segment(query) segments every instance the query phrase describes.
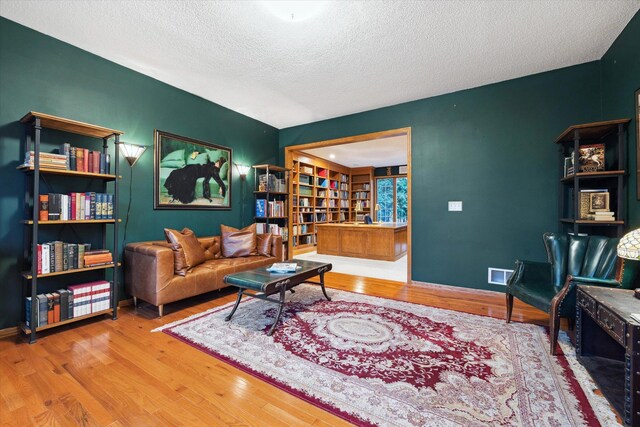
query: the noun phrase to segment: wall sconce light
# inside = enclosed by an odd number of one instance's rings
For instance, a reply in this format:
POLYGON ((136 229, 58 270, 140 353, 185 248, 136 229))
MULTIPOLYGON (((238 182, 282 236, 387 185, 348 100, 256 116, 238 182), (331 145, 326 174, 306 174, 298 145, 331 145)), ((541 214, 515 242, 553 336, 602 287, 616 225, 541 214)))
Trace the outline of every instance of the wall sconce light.
POLYGON ((132 168, 145 151, 147 147, 139 145, 124 143, 120 142, 120 148, 122 151, 124 156, 132 168))

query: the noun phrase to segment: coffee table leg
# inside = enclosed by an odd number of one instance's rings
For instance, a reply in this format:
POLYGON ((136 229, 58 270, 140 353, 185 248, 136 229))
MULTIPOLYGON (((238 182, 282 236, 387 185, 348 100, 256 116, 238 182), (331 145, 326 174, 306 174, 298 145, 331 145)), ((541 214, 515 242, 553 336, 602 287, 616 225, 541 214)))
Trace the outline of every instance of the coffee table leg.
POLYGON ((325 297, 328 301, 331 301, 331 299, 327 294, 325 289, 324 280, 324 272, 321 272, 320 275, 320 283, 322 291, 325 297))
POLYGON ((237 298, 235 303, 231 312, 228 316, 225 317, 225 321, 230 321, 232 317, 237 309, 241 301, 243 293, 243 289, 241 288, 239 288, 237 298))
POLYGON ((282 282, 280 290, 280 298, 278 310, 275 320, 267 335, 270 336, 272 335, 274 331, 276 326, 278 323, 282 313, 285 302, 286 288, 286 284, 282 282))

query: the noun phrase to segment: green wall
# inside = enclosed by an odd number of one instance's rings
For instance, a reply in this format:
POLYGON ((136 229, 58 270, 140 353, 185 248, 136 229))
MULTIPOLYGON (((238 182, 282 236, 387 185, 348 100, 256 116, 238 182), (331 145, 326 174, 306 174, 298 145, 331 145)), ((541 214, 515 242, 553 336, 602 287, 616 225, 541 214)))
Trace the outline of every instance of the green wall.
MULTIPOLYGON (((153 211, 153 132, 155 128, 233 148, 234 161, 251 164, 277 161, 278 130, 272 127, 165 84, 0 17, 0 186, 0 288, 0 329, 16 325, 22 313, 22 285, 19 275, 23 244, 22 215, 24 176, 15 169, 24 157, 22 150, 24 126, 17 121, 30 110, 71 118, 125 131, 124 141, 149 146, 148 150, 133 169, 133 200, 127 234, 128 242, 163 239, 163 227, 181 228, 187 225, 199 235, 219 235, 219 223, 240 226, 240 180, 234 175, 232 186, 232 209, 225 211, 153 211)), ((129 196, 129 164, 121 159, 120 218, 125 217, 129 196)), ((59 132, 47 131, 45 148, 50 150, 61 142, 68 141, 81 146, 82 141, 59 132)), ((253 202, 247 185, 244 224, 251 222, 253 202)), ((56 290, 55 282, 47 281, 56 290)), ((123 226, 119 233, 122 240, 123 226)))
MULTIPOLYGON (((545 260, 540 234, 556 228, 558 165, 554 138, 570 124, 633 116, 633 93, 640 85, 640 64, 639 59, 640 19, 637 14, 600 62, 594 62, 468 90, 282 130, 274 128, 120 66, 0 17, 0 216, 0 328, 14 326, 20 318, 22 291, 18 273, 23 243, 21 225, 24 176, 14 170, 23 156, 21 145, 25 128, 17 121, 30 109, 123 130, 125 141, 151 147, 133 170, 133 180, 129 181, 129 167, 125 160, 120 162, 122 176, 120 218, 126 214, 131 182, 134 196, 126 241, 162 239, 162 228, 190 226, 198 235, 217 234, 219 223, 240 226, 240 181, 233 177, 232 211, 153 211, 153 132, 155 128, 234 148, 234 160, 248 164, 278 161, 282 147, 298 144, 403 127, 412 127, 413 280, 491 289, 486 280, 487 267, 511 268, 515 258, 545 260), (462 213, 447 213, 448 200, 464 200, 462 213)), ((640 225, 640 208, 635 198, 636 182, 630 178, 629 210, 632 226, 640 225)), ((81 141, 56 132, 47 132, 48 148, 65 141, 80 145, 81 141)), ((247 185, 244 224, 251 220, 253 202, 247 185)), ((629 138, 629 170, 635 169, 635 136, 629 138)))
POLYGON ((633 172, 638 168, 636 155, 637 151, 636 122, 634 96, 635 92, 640 88, 640 13, 637 13, 600 61, 601 65, 602 91, 602 119, 625 118, 632 118, 629 128, 629 139, 628 144, 629 150, 628 169, 631 173, 629 180, 629 222, 630 228, 640 228, 640 203, 637 198, 637 181, 636 176, 633 172))
POLYGON ((477 288, 501 289, 487 283, 487 267, 513 268, 515 258, 545 260, 541 236, 546 231, 557 230, 557 190, 559 174, 557 148, 553 141, 568 125, 593 121, 600 119, 599 62, 586 64, 417 101, 310 124, 280 130, 280 147, 404 127, 412 128, 412 280, 477 288), (463 200, 463 212, 446 212, 449 200, 463 200))

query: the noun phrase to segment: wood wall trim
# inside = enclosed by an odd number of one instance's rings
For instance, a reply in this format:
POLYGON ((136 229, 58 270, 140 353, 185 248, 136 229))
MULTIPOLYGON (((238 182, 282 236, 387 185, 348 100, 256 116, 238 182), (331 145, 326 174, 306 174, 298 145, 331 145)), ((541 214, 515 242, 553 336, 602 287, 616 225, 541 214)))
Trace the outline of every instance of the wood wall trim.
POLYGON ((0 339, 1 339, 18 335, 20 332, 20 328, 16 326, 15 327, 11 327, 2 329, 0 329, 0 339))
POLYGON ((478 295, 478 294, 490 296, 502 295, 503 292, 491 290, 482 289, 470 288, 459 286, 450 285, 433 283, 418 281, 409 281, 410 285, 432 289, 440 289, 448 291, 452 291, 478 295))

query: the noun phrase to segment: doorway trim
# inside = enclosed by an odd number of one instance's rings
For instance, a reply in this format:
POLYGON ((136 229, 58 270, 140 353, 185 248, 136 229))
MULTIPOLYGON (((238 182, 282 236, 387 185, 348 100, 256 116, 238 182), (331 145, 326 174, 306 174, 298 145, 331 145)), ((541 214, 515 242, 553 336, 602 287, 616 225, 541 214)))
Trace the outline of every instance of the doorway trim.
MULTIPOLYGON (((377 139, 399 136, 406 136, 407 142, 407 225, 407 284, 412 283, 411 269, 412 251, 412 184, 411 151, 411 127, 400 128, 351 136, 296 145, 284 147, 285 157, 285 167, 289 168, 293 168, 292 152, 307 149, 341 145, 377 139)), ((290 239, 288 253, 292 254, 292 240, 290 239)), ((291 206, 288 214, 291 216, 291 206)), ((290 220, 288 227, 292 224, 290 220)), ((291 192, 291 187, 288 191, 291 192)), ((290 181, 289 185, 292 185, 290 181)))

